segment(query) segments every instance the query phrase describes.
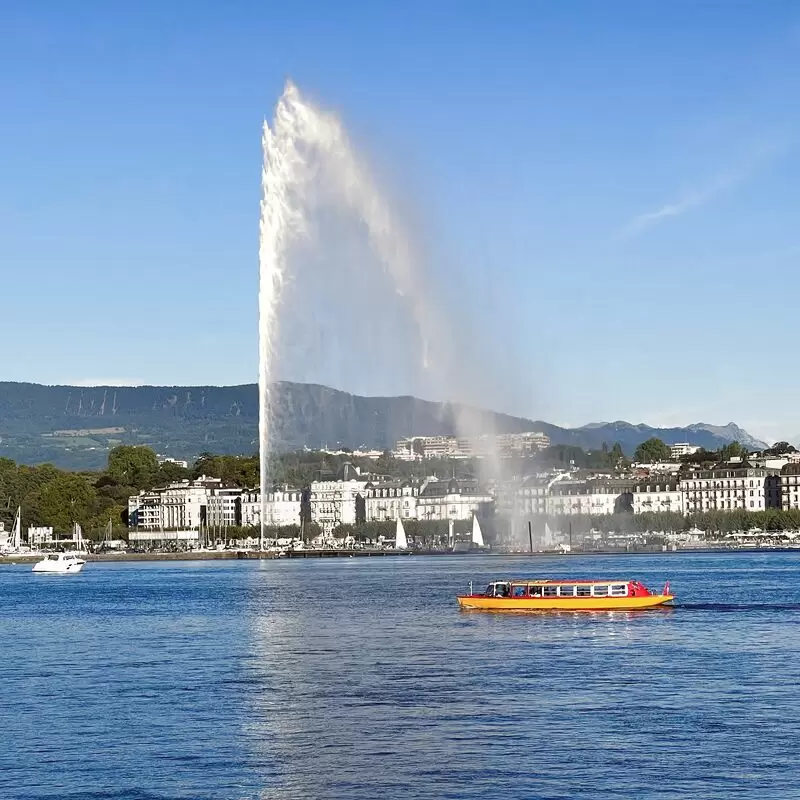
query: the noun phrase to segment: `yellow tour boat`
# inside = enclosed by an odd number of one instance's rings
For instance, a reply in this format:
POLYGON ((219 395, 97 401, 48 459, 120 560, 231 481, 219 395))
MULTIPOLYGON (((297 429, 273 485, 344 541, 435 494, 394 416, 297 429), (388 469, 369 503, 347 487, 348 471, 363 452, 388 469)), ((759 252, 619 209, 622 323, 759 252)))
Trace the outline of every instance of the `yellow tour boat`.
POLYGON ((490 583, 484 593, 474 594, 471 589, 469 594, 456 597, 461 609, 513 612, 554 610, 563 611, 594 611, 647 609, 670 603, 674 598, 667 583, 660 593, 654 593, 635 580, 497 580, 490 583))

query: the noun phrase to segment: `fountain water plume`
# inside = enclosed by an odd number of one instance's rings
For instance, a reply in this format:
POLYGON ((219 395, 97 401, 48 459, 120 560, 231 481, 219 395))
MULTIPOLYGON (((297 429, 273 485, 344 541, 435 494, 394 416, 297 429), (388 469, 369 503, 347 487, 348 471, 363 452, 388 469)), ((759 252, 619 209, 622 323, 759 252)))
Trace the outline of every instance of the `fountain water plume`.
POLYGON ((441 344, 447 341, 422 289, 413 249, 364 163, 359 159, 338 119, 318 109, 303 98, 295 85, 289 81, 277 105, 272 126, 265 122, 263 128, 263 159, 259 259, 260 278, 259 299, 259 413, 261 515, 261 547, 265 545, 265 534, 271 436, 271 387, 274 379, 280 303, 291 243, 307 233, 306 219, 308 210, 319 198, 319 177, 324 175, 336 201, 358 217, 366 230, 370 247, 389 276, 396 293, 404 298, 421 341, 420 365, 430 371, 436 364, 436 356, 431 354, 431 342, 441 344))

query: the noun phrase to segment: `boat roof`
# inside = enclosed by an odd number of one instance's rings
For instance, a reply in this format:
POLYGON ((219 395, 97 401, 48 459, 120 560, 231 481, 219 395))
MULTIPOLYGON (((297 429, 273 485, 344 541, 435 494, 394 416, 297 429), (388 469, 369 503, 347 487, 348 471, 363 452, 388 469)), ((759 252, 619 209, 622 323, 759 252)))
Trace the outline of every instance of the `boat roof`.
POLYGON ((514 579, 497 579, 491 582, 525 583, 528 584, 539 584, 543 585, 552 584, 597 584, 620 583, 629 583, 633 580, 628 578, 622 579, 618 578, 612 579, 608 578, 600 579, 574 579, 570 578, 554 579, 526 578, 518 578, 514 579))

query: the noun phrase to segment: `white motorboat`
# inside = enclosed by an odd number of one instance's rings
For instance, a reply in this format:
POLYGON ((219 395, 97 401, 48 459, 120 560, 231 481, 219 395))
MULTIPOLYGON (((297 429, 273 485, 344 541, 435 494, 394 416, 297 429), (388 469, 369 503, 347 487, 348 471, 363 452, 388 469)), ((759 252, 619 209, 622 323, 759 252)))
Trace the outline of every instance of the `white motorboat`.
POLYGON ((85 560, 74 553, 55 553, 47 555, 33 566, 32 571, 37 573, 60 574, 70 574, 80 572, 86 562, 85 560))

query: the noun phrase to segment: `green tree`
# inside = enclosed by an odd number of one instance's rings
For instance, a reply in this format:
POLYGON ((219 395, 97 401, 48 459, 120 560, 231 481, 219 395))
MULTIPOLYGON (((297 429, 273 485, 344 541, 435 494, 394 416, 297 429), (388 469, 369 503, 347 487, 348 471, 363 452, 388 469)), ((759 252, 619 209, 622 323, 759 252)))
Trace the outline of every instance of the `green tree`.
POLYGON ((796 453, 797 449, 792 445, 785 441, 775 442, 775 444, 765 452, 771 455, 783 455, 789 453, 796 453))
POLYGON ((629 466, 629 461, 625 456, 621 446, 618 442, 613 445, 610 455, 612 466, 616 468, 629 466))
POLYGON ((634 455, 634 461, 642 463, 649 463, 668 460, 671 454, 670 449, 662 440, 656 437, 653 437, 641 443, 636 449, 634 455))
POLYGON ((132 486, 141 489, 152 488, 158 476, 159 466, 156 454, 151 448, 142 446, 120 445, 110 451, 108 461, 108 474, 119 483, 132 486))
POLYGON ((385 449, 375 462, 376 469, 385 473, 391 473, 395 464, 395 460, 390 450, 385 449))
POLYGON ((737 441, 733 441, 721 449, 720 456, 722 460, 729 460, 732 458, 743 458, 747 453, 746 449, 737 441))
POLYGON ((74 522, 78 522, 83 528, 88 528, 97 508, 97 493, 93 486, 82 476, 74 473, 58 473, 57 475, 36 489, 30 498, 31 508, 36 510, 36 515, 41 523, 60 531, 68 531, 74 522))
POLYGON ((190 470, 172 462, 166 461, 159 465, 157 482, 160 484, 168 484, 190 478, 190 470))

